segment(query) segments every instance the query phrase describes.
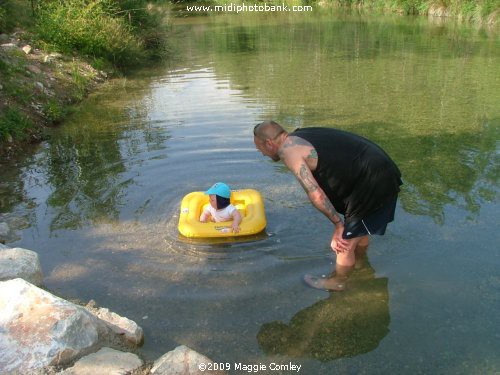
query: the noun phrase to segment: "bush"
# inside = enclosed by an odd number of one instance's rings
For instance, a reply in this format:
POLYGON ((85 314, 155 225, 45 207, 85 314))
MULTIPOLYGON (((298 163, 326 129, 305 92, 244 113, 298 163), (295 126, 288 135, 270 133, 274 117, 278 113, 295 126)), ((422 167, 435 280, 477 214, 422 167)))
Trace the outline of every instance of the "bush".
POLYGON ((133 26, 120 15, 121 10, 113 0, 67 0, 63 2, 55 1, 40 2, 37 12, 36 31, 40 39, 54 46, 61 51, 66 53, 77 50, 96 59, 103 58, 117 65, 127 65, 136 62, 144 56, 143 43, 133 33, 133 26))
POLYGON ((136 36, 142 41, 148 57, 153 58, 160 58, 165 56, 168 52, 167 41, 167 31, 166 27, 163 23, 161 12, 153 10, 153 6, 149 0, 120 0, 117 4, 120 10, 118 12, 132 27, 136 36))
POLYGON ((30 28, 33 24, 33 15, 31 2, 26 0, 0 0, 0 33, 6 33, 12 31, 15 27, 30 28))
POLYGON ((27 134, 27 130, 32 127, 32 123, 22 112, 17 109, 13 108, 7 108, 0 116, 0 141, 6 140, 9 136, 20 139, 25 138, 27 134))
POLYGON ((8 10, 10 5, 8 0, 0 0, 0 33, 6 32, 8 28, 8 10))
POLYGON ((5 31, 6 27, 6 12, 4 8, 0 5, 0 33, 5 31))

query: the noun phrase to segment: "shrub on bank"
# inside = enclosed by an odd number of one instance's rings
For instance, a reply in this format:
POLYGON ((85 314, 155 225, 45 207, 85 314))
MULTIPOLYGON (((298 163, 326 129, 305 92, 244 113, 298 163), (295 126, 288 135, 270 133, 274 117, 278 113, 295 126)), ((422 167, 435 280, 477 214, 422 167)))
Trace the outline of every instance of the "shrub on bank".
POLYGON ((15 108, 8 108, 0 114, 0 142, 4 141, 9 139, 9 137, 17 139, 22 139, 27 136, 28 131, 33 125, 30 119, 26 116, 19 110, 15 108))
POLYGON ((66 53, 74 51, 78 51, 84 54, 98 59, 103 58, 117 65, 128 65, 137 61, 144 57, 144 49, 141 40, 133 34, 132 26, 124 18, 119 16, 120 10, 112 0, 67 0, 63 2, 57 1, 40 1, 37 11, 35 32, 40 39, 54 46, 59 50, 66 53))
POLYGON ((319 0, 331 3, 341 6, 351 6, 371 9, 388 10, 408 15, 424 15, 428 14, 431 8, 436 8, 443 9, 446 14, 468 21, 482 22, 486 21, 489 16, 500 10, 500 0, 319 0))
POLYGON ((3 32, 6 28, 6 23, 7 17, 6 10, 0 2, 0 32, 3 32))

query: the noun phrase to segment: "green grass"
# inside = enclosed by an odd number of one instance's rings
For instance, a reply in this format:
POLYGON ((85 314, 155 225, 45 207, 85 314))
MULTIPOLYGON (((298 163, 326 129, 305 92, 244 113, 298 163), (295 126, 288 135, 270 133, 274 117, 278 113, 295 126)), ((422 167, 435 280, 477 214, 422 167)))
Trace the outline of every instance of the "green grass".
POLYGON ((27 137, 28 130, 33 126, 32 122, 19 110, 16 108, 7 108, 4 112, 0 114, 0 141, 4 141, 8 139, 10 135, 14 139, 19 139, 21 140, 27 137))
POLYGON ((11 32, 15 27, 30 28, 34 24, 33 14, 31 6, 31 2, 28 0, 0 0, 0 33, 11 32))
POLYGON ((79 51, 85 55, 97 58, 103 58, 112 62, 117 65, 126 65, 139 60, 144 54, 142 42, 133 34, 131 25, 122 17, 114 16, 119 10, 113 6, 114 1, 98 0, 91 1, 81 0, 68 0, 63 3, 57 2, 43 2, 37 12, 36 31, 39 38, 52 45, 61 52, 68 53, 74 51, 79 51))
POLYGON ((332 3, 342 6, 360 6, 364 8, 382 10, 384 9, 408 15, 415 14, 426 15, 432 6, 441 6, 447 9, 450 15, 454 16, 463 20, 479 22, 485 21, 489 15, 500 9, 500 0, 328 0, 332 3))
POLYGON ((44 106, 43 111, 46 117, 51 123, 55 123, 59 122, 62 118, 64 118, 67 113, 67 109, 56 101, 56 100, 51 98, 48 101, 44 106))

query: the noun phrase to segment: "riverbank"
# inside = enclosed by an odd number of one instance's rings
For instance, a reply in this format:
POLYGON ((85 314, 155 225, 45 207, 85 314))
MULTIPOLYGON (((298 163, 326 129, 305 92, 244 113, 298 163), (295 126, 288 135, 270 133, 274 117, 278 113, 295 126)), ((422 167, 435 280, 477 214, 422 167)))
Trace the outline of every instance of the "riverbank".
POLYGON ((164 58, 168 54, 167 41, 167 23, 168 7, 156 6, 146 0, 136 0, 128 2, 121 2, 114 0, 69 0, 64 2, 5 0, 0 3, 0 155, 10 155, 30 143, 36 143, 45 138, 45 129, 62 122, 71 111, 71 105, 79 102, 91 91, 110 76, 129 68, 140 66, 152 60, 164 58))
POLYGON ((500 16, 500 5, 498 0, 481 0, 477 1, 455 0, 448 1, 420 0, 397 0, 393 1, 377 0, 319 0, 318 5, 325 7, 330 6, 355 8, 369 11, 385 13, 396 13, 402 15, 418 15, 450 19, 448 20, 453 21, 474 23, 480 26, 491 27, 495 27, 498 23, 500 16))
POLYGON ((0 155, 7 156, 14 153, 28 143, 37 143, 44 139, 47 127, 58 125, 70 113, 72 105, 82 100, 87 94, 114 74, 113 70, 99 70, 90 65, 84 58, 78 56, 58 53, 53 53, 37 48, 36 43, 27 31, 17 29, 12 34, 0 34, 0 140, 0 155))

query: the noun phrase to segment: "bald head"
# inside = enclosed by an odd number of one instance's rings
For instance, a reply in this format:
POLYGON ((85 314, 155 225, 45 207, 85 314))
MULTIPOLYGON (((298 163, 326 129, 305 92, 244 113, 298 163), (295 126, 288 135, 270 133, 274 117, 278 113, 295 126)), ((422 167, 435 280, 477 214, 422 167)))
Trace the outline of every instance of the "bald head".
POLYGON ((254 136, 264 141, 269 139, 273 140, 279 135, 285 132, 285 131, 281 125, 271 120, 266 120, 261 123, 257 124, 254 128, 254 136))

